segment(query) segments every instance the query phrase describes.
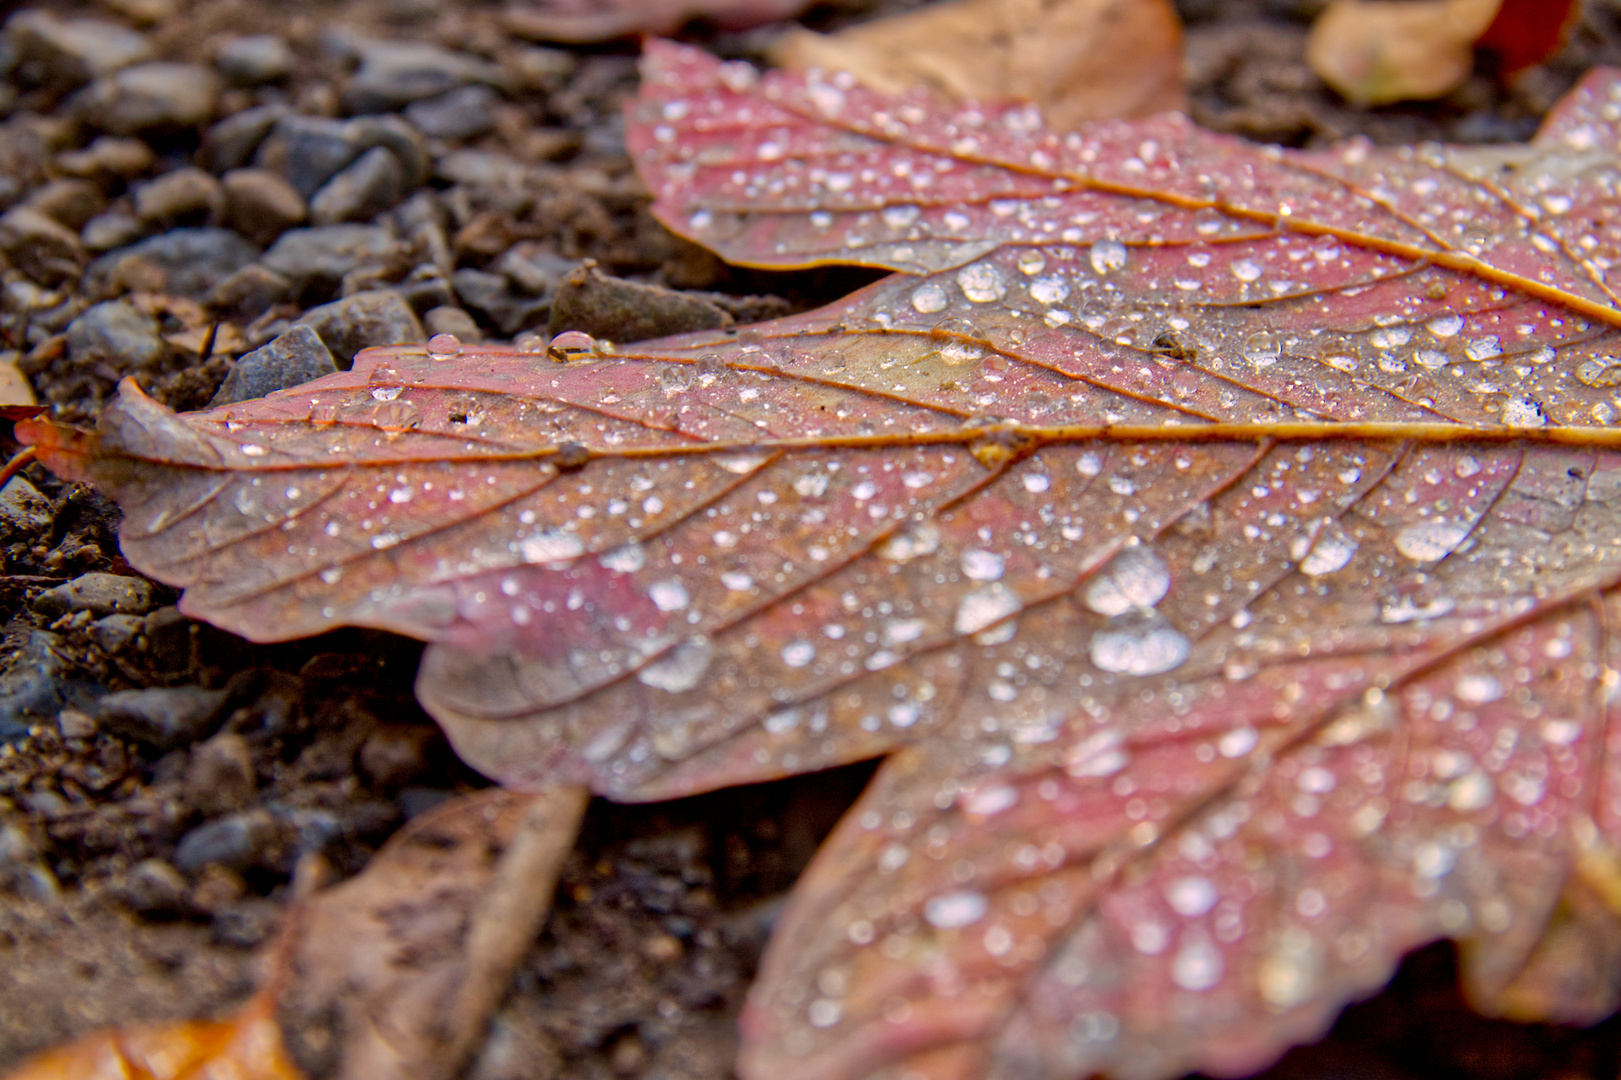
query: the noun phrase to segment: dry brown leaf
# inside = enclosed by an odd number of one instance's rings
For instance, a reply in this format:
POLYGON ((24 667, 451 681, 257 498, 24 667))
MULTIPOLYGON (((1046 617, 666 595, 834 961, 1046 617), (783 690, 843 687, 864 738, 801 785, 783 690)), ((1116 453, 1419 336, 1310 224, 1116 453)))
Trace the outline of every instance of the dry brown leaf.
POLYGON ((1545 59, 1560 47, 1577 5, 1565 0, 1334 0, 1313 26, 1308 42, 1308 61, 1317 75, 1354 104, 1370 106, 1440 97, 1462 84, 1472 71, 1476 46, 1497 54, 1504 76, 1545 59))
POLYGON ((8 1076, 7 1080, 267 1080, 302 1080, 302 1076, 288 1058, 273 1016, 275 995, 268 989, 252 998, 234 1017, 223 1021, 194 1021, 126 1030, 100 1030, 72 1043, 37 1055, 8 1076))
POLYGON ((293 1057, 310 1074, 328 1078, 431 1080, 453 1076, 483 1036, 484 1028, 548 909, 561 862, 571 848, 588 797, 582 788, 559 787, 531 796, 494 789, 454 800, 411 822, 388 842, 362 874, 313 898, 301 912, 278 1011, 293 1057))
POLYGON ((799 30, 785 37, 773 52, 773 60, 791 70, 819 69, 846 72, 873 89, 896 95, 921 86, 956 101, 1028 101, 1040 107, 1050 123, 1062 128, 1092 119, 1141 116, 1183 108, 1181 27, 1170 0, 953 0, 899 16, 860 25, 830 36, 799 30))
POLYGON ((741 29, 792 17, 807 6, 807 0, 529 0, 510 4, 503 14, 503 21, 510 32, 530 39, 569 43, 585 43, 609 40, 639 33, 660 34, 672 33, 694 18, 706 18, 728 29, 741 29))

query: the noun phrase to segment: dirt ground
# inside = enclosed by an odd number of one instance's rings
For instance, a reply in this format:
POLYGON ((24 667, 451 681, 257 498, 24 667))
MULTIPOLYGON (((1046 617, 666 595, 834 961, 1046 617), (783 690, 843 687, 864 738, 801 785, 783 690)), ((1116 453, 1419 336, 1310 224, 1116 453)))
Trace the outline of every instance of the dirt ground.
MULTIPOLYGON (((458 763, 410 694, 420 645, 356 630, 283 646, 255 646, 180 616, 161 586, 93 610, 40 597, 87 571, 126 572, 115 543, 117 511, 95 494, 30 470, 39 499, 0 505, 0 633, 7 665, 0 677, 0 1066, 100 1025, 223 1014, 252 990, 256 949, 274 932, 297 856, 318 849, 342 873, 353 873, 402 820, 484 781, 458 763), (133 719, 105 720, 107 693, 145 689, 172 692, 131 706, 133 719), (177 735, 162 725, 207 716, 177 735)), ((870 765, 653 806, 593 804, 546 929, 526 959, 471 1077, 714 1080, 731 1075, 735 1018, 785 891, 872 771, 870 765)), ((433 195, 456 268, 489 271, 517 245, 571 262, 589 256, 611 273, 686 289, 781 298, 779 311, 826 303, 866 277, 841 270, 776 276, 728 268, 658 227, 624 153, 619 106, 636 88, 634 44, 542 51, 502 30, 498 5, 477 0, 366 0, 288 5, 240 0, 112 0, 43 6, 141 26, 157 58, 197 61, 233 35, 279 34, 292 45, 290 71, 272 83, 224 89, 215 118, 280 101, 307 115, 338 115, 348 70, 343 35, 429 41, 528 74, 494 101, 486 130, 431 145, 436 155, 469 148, 521 162, 545 182, 518 198, 439 171, 419 186, 433 195)), ((1477 76, 1442 102, 1369 111, 1351 109, 1318 84, 1302 57, 1312 0, 1182 0, 1192 115, 1202 124, 1255 138, 1307 146, 1362 133, 1379 142, 1522 140, 1574 79, 1596 63, 1621 63, 1621 2, 1590 2, 1563 53, 1504 88, 1483 56, 1477 76)), ((1324 1043, 1292 1052, 1266 1076, 1511 1080, 1613 1078, 1621 1064, 1621 1021, 1581 1031, 1480 1019, 1458 997, 1449 945, 1415 953, 1386 992, 1348 1010, 1324 1043)), ((90 303, 119 291, 93 272, 53 284, 49 303, 14 288, 23 272, 5 268, 0 358, 16 364, 59 417, 91 417, 128 365, 74 362, 63 331, 90 303)), ((71 94, 0 56, 0 209, 23 202, 62 174, 61 160, 91 141, 71 94)), ((209 311, 177 301, 150 313, 163 330, 162 352, 139 372, 145 386, 177 408, 206 404, 238 353, 352 287, 336 280, 308 284, 234 325, 237 342, 199 363, 193 341, 209 311)), ((202 125, 173 125, 141 135, 153 153, 142 179, 175 171, 219 152, 202 125)), ((696 23, 683 36, 728 56, 756 59, 779 27, 730 34, 696 23)), ((823 30, 917 6, 905 0, 817 5, 801 21, 823 30)), ((128 213, 130 186, 101 177, 92 214, 128 213)), ((494 307, 471 311, 478 334, 505 337, 494 307)))

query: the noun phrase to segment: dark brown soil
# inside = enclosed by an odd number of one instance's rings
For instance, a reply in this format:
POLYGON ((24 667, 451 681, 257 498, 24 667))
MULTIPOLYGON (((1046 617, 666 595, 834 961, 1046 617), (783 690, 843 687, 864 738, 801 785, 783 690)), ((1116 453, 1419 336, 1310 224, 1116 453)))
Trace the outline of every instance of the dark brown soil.
MULTIPOLYGON (((223 1014, 255 986, 255 950, 274 932, 298 853, 317 846, 341 873, 353 873, 403 819, 484 781, 459 764, 410 695, 419 645, 383 635, 347 631, 288 646, 254 646, 180 617, 164 592, 124 646, 111 649, 83 616, 48 617, 31 606, 43 590, 90 570, 125 572, 113 535, 117 512, 92 492, 59 484, 35 468, 28 474, 51 504, 45 520, 1 534, 0 629, 8 659, 41 630, 56 634, 50 684, 66 706, 0 748, 0 1066, 101 1025, 223 1014), (220 724, 207 740, 165 749, 88 726, 77 711, 110 690, 180 685, 225 691, 220 724), (178 846, 199 824, 254 807, 272 810, 277 827, 197 871, 177 868, 178 846), (231 784, 219 779, 232 760, 240 766, 231 784)), ((529 954, 472 1075, 484 1080, 631 1077, 714 1080, 731 1075, 735 1018, 784 893, 872 770, 856 768, 654 806, 593 805, 546 930, 529 954)), ((793 310, 829 301, 866 277, 841 270, 778 276, 730 269, 653 223, 621 143, 618 107, 635 87, 634 45, 574 49, 552 84, 502 101, 494 129, 468 145, 555 169, 547 198, 449 201, 456 265, 484 269, 513 244, 530 240, 567 259, 593 258, 609 272, 682 289, 775 296, 793 310)), ((1519 140, 1590 65, 1621 62, 1621 2, 1593 0, 1561 55, 1503 86, 1483 56, 1477 76, 1442 102, 1372 111, 1350 109, 1319 84, 1302 58, 1306 26, 1320 4, 1287 0, 1183 0, 1192 115, 1216 129, 1302 146, 1362 133, 1379 142, 1519 140)), ((1459 999, 1449 945, 1413 955, 1384 994, 1350 1009, 1322 1044, 1293 1051, 1267 1076, 1535 1080, 1613 1077, 1621 1065, 1621 1021, 1581 1031, 1480 1019, 1459 999)), ((222 113, 280 97, 311 113, 333 113, 344 66, 319 44, 330 29, 426 40, 503 61, 517 50, 483 0, 351 0, 291 5, 236 0, 110 1, 85 13, 171 9, 147 31, 161 56, 192 59, 215 36, 277 32, 294 43, 295 70, 275 91, 227 90, 222 113)), ((55 90, 17 85, 0 91, 0 199, 11 204, 45 181, 47 154, 83 145, 88 135, 60 119, 69 105, 55 90)), ((40 398, 69 420, 92 415, 123 369, 81 370, 63 360, 59 323, 5 314, 0 355, 30 373, 40 398)), ((173 347, 142 381, 176 407, 200 406, 212 395, 227 367, 173 347)), ((916 6, 902 0, 818 5, 803 20, 822 30, 916 6)), ((758 57, 774 30, 722 33, 697 23, 685 35, 728 56, 758 57)), ((197 158, 203 132, 189 128, 151 136, 157 174, 197 158)), ((198 317, 181 308, 161 313, 166 333, 195 330, 198 317)), ((284 317, 335 297, 335 289, 298 296, 284 317)))

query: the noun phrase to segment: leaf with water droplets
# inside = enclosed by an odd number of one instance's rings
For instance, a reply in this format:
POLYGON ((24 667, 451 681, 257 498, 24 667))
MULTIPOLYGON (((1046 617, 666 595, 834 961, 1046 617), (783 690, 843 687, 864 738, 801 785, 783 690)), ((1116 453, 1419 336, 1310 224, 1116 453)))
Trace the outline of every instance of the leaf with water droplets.
POLYGON ((831 111, 813 79, 755 76, 674 47, 655 46, 631 141, 666 215, 735 258, 784 264, 855 258, 907 269, 825 309, 769 324, 613 348, 575 336, 548 352, 496 347, 373 350, 346 372, 254 402, 177 417, 127 387, 94 436, 31 421, 20 428, 58 472, 95 479, 121 500, 129 561, 186 589, 185 609, 255 638, 278 638, 359 622, 429 639, 418 690, 467 761, 514 788, 577 781, 618 799, 653 799, 892 754, 796 890, 746 1015, 745 1075, 802 1078, 899 1074, 1159 1078, 1186 1070, 1242 1073, 1322 1030, 1342 1003, 1379 985, 1405 950, 1443 936, 1460 941, 1467 987, 1483 1007, 1581 1021, 1614 1007, 1609 959, 1621 953, 1621 776, 1610 726, 1621 614, 1621 441, 1612 393, 1621 319, 1608 275, 1621 259, 1610 201, 1618 170, 1621 78, 1592 75, 1526 148, 1259 150, 1167 118, 1051 133, 1025 113, 885 102, 854 89, 831 111))

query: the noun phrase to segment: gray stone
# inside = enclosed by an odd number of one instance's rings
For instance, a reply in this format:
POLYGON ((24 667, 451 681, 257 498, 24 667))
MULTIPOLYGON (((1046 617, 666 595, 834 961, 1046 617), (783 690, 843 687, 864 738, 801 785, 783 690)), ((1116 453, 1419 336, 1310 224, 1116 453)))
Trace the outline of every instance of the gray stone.
POLYGON ((343 108, 354 114, 390 111, 415 101, 439 95, 458 87, 476 83, 499 84, 502 78, 497 66, 472 55, 453 51, 428 43, 404 41, 375 41, 362 44, 360 67, 349 80, 342 93, 343 108))
POLYGON ((218 282, 208 295, 206 303, 212 311, 244 323, 250 323, 274 306, 288 299, 292 292, 292 281, 285 276, 258 263, 244 267, 218 282))
POLYGON ((549 296, 561 281, 575 266, 576 262, 559 255, 533 242, 522 242, 511 247, 496 260, 494 268, 509 279, 519 291, 532 296, 549 296))
POLYGON ((13 535, 26 535, 36 533, 48 527, 52 520, 51 503, 25 477, 18 475, 10 479, 0 491, 0 534, 13 535))
POLYGON ((118 899, 136 913, 146 915, 166 915, 181 914, 190 910, 187 902, 188 882, 174 866, 160 859, 148 858, 136 863, 115 885, 113 890, 118 899))
POLYGON ((146 265, 142 269, 149 272, 153 269, 162 276, 162 292, 201 301, 217 282, 259 258, 260 249, 232 231, 218 228, 181 228, 162 233, 133 245, 102 255, 91 264, 87 274, 93 290, 109 288, 127 276, 126 262, 137 259, 146 265))
POLYGON ((137 216, 143 221, 152 224, 217 224, 223 216, 225 205, 225 194, 220 181, 204 170, 194 167, 182 167, 135 187, 134 203, 137 216))
POLYGON ((102 728, 162 749, 170 749, 197 741, 213 731, 227 697, 225 691, 213 691, 194 686, 183 686, 120 691, 103 696, 95 707, 95 717, 102 728))
POLYGON ((147 579, 97 572, 92 572, 41 593, 32 604, 33 610, 48 618, 55 618, 65 614, 87 611, 98 617, 113 614, 141 615, 150 610, 155 602, 155 588, 147 579))
POLYGON ((578 59, 574 53, 561 49, 536 46, 520 47, 511 54, 510 66, 518 81, 525 89, 550 94, 563 89, 578 67, 578 59))
POLYGON ((277 121, 267 132, 254 157, 256 166, 275 172, 286 180, 306 199, 313 195, 324 183, 357 157, 364 150, 350 122, 323 117, 287 115, 277 121))
POLYGON ((338 371, 331 353, 312 326, 300 323, 262 347, 239 358, 209 405, 213 407, 258 398, 281 389, 299 385, 338 371))
POLYGON ((0 249, 26 274, 36 282, 48 286, 57 285, 77 277, 83 264, 84 251, 77 234, 45 214, 24 206, 15 206, 0 216, 0 249))
POLYGON ((63 19, 46 10, 34 9, 17 13, 5 22, 5 37, 17 52, 17 73, 25 83, 72 87, 112 74, 122 68, 148 60, 153 56, 151 46, 142 34, 115 23, 88 19, 63 19))
POLYGON ((76 367, 86 368, 104 361, 138 369, 151 368, 163 358, 164 346, 157 321, 121 298, 93 305, 69 325, 66 332, 68 356, 76 367))
POLYGON ((454 306, 457 301, 449 280, 439 266, 428 263, 417 267, 405 279, 390 287, 397 293, 419 314, 437 307, 454 306))
POLYGON ((397 243, 390 230, 382 226, 354 224, 340 224, 291 230, 283 234, 261 259, 264 265, 288 277, 300 291, 314 280, 334 286, 349 272, 363 265, 386 261, 395 251, 397 243))
POLYGON ((251 750, 247 741, 242 735, 231 732, 221 732, 204 741, 192 751, 184 778, 184 789, 188 803, 209 816, 242 809, 251 801, 257 787, 257 775, 251 750))
POLYGON ((65 702, 64 674, 68 666, 59 651, 61 641, 55 634, 38 630, 31 632, 0 675, 0 741, 23 735, 30 724, 56 716, 65 702))
POLYGON ((60 900, 60 887, 58 881, 41 856, 40 848, 24 829, 16 825, 8 824, 0 827, 0 888, 8 889, 34 901, 49 902, 60 900))
POLYGON ((80 242, 87 251, 99 253, 130 245, 139 241, 148 234, 149 228, 132 215, 117 210, 92 217, 80 232, 80 242))
POLYGON ((220 89, 218 75, 203 65, 157 62, 130 67, 95 82, 76 98, 90 123, 115 134, 125 135, 156 129, 195 127, 207 123, 212 116, 220 89))
POLYGON ((291 113, 287 105, 280 104, 267 104, 238 112, 210 127, 204 142, 203 157, 210 168, 218 174, 246 165, 275 126, 291 113))
POLYGON ((183 870, 194 872, 212 863, 237 871, 247 870, 260 863, 267 850, 277 844, 282 832, 281 826, 268 810, 257 808, 225 816, 192 829, 181 838, 175 853, 175 862, 183 870))
POLYGON ((122 651, 138 639, 144 628, 144 619, 134 615, 112 614, 92 622, 84 631, 90 640, 106 654, 113 655, 122 651))
POLYGON ((223 178, 225 201, 225 220, 230 227, 258 244, 269 244, 288 229, 304 221, 308 212, 305 200, 293 186, 278 174, 264 169, 241 169, 228 172, 223 178))
POLYGON ((139 176, 151 168, 155 160, 154 152, 142 139, 104 135, 98 137, 84 149, 58 154, 54 160, 57 169, 64 174, 93 179, 113 178, 126 180, 139 176))
POLYGON ((299 321, 316 331, 344 369, 350 366, 355 354, 367 347, 425 341, 426 335, 421 323, 407 302, 395 292, 384 288, 357 293, 307 312, 299 321))
POLYGON ((378 145, 369 150, 326 183, 312 198, 310 204, 310 218, 316 225, 325 225, 351 221, 365 221, 397 204, 404 194, 404 171, 394 153, 378 145))
POLYGON ((460 269, 451 276, 457 295, 465 306, 479 312, 495 324, 502 334, 510 336, 521 330, 534 325, 547 314, 547 302, 513 295, 510 290, 507 278, 501 275, 470 269, 460 269))
POLYGON ((235 85, 254 86, 283 79, 292 71, 293 55, 285 40, 275 35, 261 34, 236 38, 225 43, 215 54, 215 63, 223 75, 235 85))
POLYGON ((453 184, 461 184, 476 188, 518 188, 526 185, 531 171, 522 163, 508 155, 481 151, 462 150, 440 157, 435 164, 435 175, 453 184))
POLYGON ((476 137, 489 131, 495 126, 495 108, 501 98, 494 90, 484 84, 458 88, 436 97, 414 102, 405 109, 405 116, 417 129, 430 138, 449 140, 462 140, 476 137))
POLYGON ((366 149, 376 146, 383 146, 395 154, 403 169, 406 190, 412 190, 427 182, 432 172, 433 160, 422 134, 401 117, 392 115, 358 117, 349 121, 356 133, 357 140, 366 149))
POLYGON ((446 305, 432 308, 423 316, 424 329, 429 336, 448 334, 465 343, 477 343, 482 341, 483 334, 474 318, 461 308, 446 305))

